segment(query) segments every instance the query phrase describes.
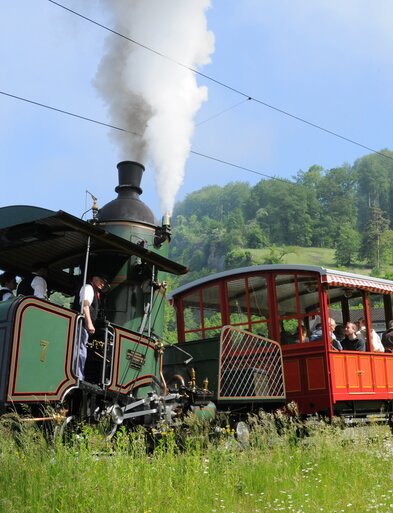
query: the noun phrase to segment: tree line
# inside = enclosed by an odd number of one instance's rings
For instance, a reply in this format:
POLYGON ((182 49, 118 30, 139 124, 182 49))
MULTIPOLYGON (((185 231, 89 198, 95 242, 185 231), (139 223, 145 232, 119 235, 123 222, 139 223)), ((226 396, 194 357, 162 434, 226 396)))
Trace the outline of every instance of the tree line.
POLYGON ((381 274, 384 265, 393 265, 393 151, 383 150, 378 154, 370 154, 359 159, 352 165, 346 163, 339 167, 328 169, 315 165, 304 171, 299 171, 293 180, 273 179, 262 180, 254 186, 241 182, 230 183, 224 187, 208 186, 192 193, 176 205, 173 218, 173 240, 171 244, 171 257, 186 263, 191 272, 186 281, 209 273, 252 264, 250 249, 261 248, 270 248, 271 261, 278 257, 276 247, 281 246, 296 246, 334 248, 336 263, 338 267, 350 267, 358 262, 366 262, 373 270, 374 274, 381 274))

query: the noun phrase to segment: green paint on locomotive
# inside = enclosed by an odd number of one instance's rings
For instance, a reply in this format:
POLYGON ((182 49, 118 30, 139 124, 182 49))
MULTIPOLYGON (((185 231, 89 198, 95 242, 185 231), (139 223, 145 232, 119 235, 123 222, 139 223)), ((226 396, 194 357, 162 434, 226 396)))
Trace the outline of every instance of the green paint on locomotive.
POLYGON ((15 392, 32 392, 40 390, 53 392, 64 378, 64 364, 67 354, 69 334, 69 319, 51 312, 39 309, 35 306, 30 306, 24 311, 23 322, 18 339, 18 352, 19 352, 17 377, 15 385, 15 392))
POLYGON ((122 330, 116 330, 115 346, 117 347, 117 358, 114 365, 112 384, 109 388, 111 390, 126 393, 133 393, 134 396, 140 396, 141 388, 148 386, 157 379, 159 378, 160 366, 159 352, 152 341, 140 336, 135 333, 128 333, 122 330))
MULTIPOLYGON (((145 312, 145 306, 151 303, 150 290, 149 284, 152 277, 151 273, 141 267, 141 263, 139 257, 132 257, 116 269, 112 282, 112 289, 108 294, 106 306, 106 314, 109 320, 115 324, 136 332, 140 330, 145 312)), ((149 248, 153 247, 155 231, 144 226, 128 223, 121 224, 109 223, 105 225, 105 229, 116 235, 132 242, 137 243, 142 240, 146 241, 149 248)), ((164 314, 164 299, 158 291, 158 297, 153 302, 151 318, 154 323, 153 332, 161 337, 163 332, 164 314)), ((153 251, 167 258, 168 250, 168 244, 164 243, 159 250, 153 251)), ((156 278, 162 282, 165 278, 165 273, 159 271, 156 278)), ((105 264, 108 270, 112 269, 113 263, 109 259, 105 264)), ((148 327, 146 323, 145 334, 148 327)))
POLYGON ((186 354, 178 350, 176 346, 166 346, 164 354, 164 361, 165 377, 168 381, 168 385, 172 385, 171 379, 175 375, 180 375, 187 384, 191 377, 191 369, 194 369, 196 373, 196 382, 197 386, 202 387, 204 378, 208 379, 208 389, 213 392, 212 400, 217 401, 219 360, 220 350, 220 338, 213 338, 200 341, 192 341, 176 345, 187 353, 186 354), (192 360, 185 367, 185 362, 191 357, 192 355, 192 360))
POLYGON ((32 401, 59 400, 67 389, 75 385, 76 380, 72 373, 72 356, 74 341, 76 313, 34 298, 20 297, 10 304, 9 309, 11 309, 13 329, 8 331, 7 343, 10 344, 10 365, 7 401, 32 401))

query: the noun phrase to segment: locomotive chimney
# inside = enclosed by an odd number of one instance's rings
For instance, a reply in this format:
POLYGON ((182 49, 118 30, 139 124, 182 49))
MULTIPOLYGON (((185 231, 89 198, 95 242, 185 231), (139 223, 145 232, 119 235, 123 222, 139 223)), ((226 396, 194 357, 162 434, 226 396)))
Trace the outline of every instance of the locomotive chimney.
POLYGON ((157 222, 151 210, 146 204, 142 202, 139 196, 143 193, 140 186, 143 173, 145 169, 143 165, 139 163, 131 161, 124 161, 117 164, 119 183, 115 190, 118 194, 118 197, 107 204, 98 211, 98 223, 104 223, 110 221, 120 221, 139 222, 150 225, 157 226, 157 222))
POLYGON ((124 197, 126 195, 138 197, 143 192, 140 186, 142 175, 145 169, 144 166, 136 162, 124 161, 117 164, 118 173, 119 179, 119 185, 115 188, 115 192, 124 197))

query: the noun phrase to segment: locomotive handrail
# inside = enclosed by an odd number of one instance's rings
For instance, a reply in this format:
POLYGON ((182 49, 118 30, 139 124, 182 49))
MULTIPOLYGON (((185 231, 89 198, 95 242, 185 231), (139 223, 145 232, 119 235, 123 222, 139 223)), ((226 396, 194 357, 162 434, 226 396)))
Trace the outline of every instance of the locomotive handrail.
POLYGON ((111 324, 107 323, 105 327, 104 351, 103 359, 102 376, 102 383, 104 387, 109 385, 112 381, 113 369, 113 347, 115 335, 115 330, 111 324), (108 335, 112 336, 112 344, 110 342, 109 345, 112 345, 110 365, 109 377, 110 378, 106 379, 106 362, 108 350, 108 335))
POLYGON ((77 379, 77 386, 79 386, 80 380, 80 379, 77 373, 78 364, 80 352, 81 339, 82 331, 82 327, 84 320, 84 315, 82 314, 78 314, 76 321, 76 334, 74 346, 74 352, 76 348, 76 355, 74 354, 74 356, 72 364, 72 370, 77 379))

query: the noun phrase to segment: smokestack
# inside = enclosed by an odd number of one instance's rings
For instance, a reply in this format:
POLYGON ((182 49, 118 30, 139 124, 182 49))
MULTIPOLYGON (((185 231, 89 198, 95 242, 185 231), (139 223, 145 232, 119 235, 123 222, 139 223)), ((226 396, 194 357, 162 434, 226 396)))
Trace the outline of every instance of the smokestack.
POLYGON ((117 163, 119 185, 115 189, 119 196, 125 197, 126 196, 137 196, 141 195, 143 191, 140 186, 141 181, 143 173, 145 169, 143 165, 139 163, 131 161, 125 161, 117 163))
POLYGON ((119 196, 105 205, 98 211, 98 223, 121 221, 125 221, 143 223, 156 227, 158 224, 151 209, 138 197, 142 194, 142 189, 140 185, 143 173, 145 169, 143 165, 137 162, 129 161, 123 161, 117 165, 119 181, 119 185, 115 189, 119 196))

